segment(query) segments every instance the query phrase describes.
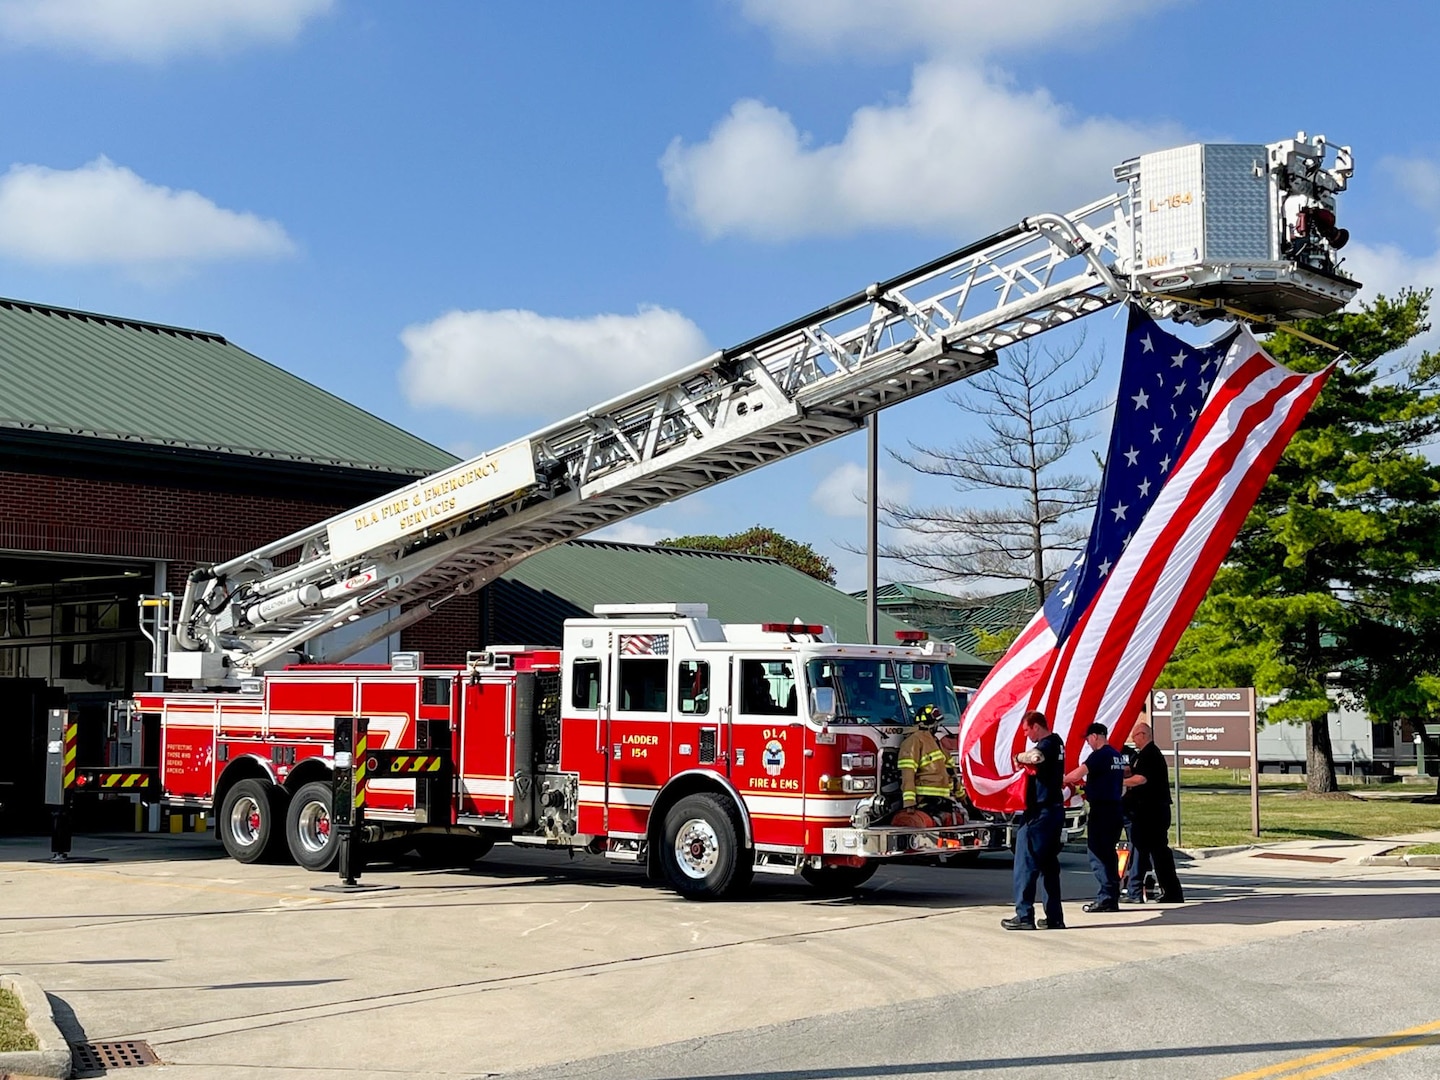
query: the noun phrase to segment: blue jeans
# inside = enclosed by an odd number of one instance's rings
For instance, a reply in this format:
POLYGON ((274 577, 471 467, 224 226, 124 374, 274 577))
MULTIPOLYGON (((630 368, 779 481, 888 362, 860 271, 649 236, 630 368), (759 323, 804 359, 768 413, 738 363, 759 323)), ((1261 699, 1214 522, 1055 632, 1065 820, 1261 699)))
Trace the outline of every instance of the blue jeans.
POLYGON ((1122 831, 1122 817, 1118 802, 1091 802, 1087 827, 1087 847, 1090 865, 1099 885, 1095 903, 1103 905, 1114 905, 1118 903, 1120 889, 1117 848, 1122 831))
POLYGON ((1027 815, 1017 832, 1013 880, 1016 918, 1033 922, 1037 880, 1043 884, 1045 895, 1044 905, 1045 917, 1053 925, 1064 925, 1061 900, 1059 857, 1062 845, 1061 838, 1065 821, 1063 807, 1046 807, 1032 816, 1027 815))

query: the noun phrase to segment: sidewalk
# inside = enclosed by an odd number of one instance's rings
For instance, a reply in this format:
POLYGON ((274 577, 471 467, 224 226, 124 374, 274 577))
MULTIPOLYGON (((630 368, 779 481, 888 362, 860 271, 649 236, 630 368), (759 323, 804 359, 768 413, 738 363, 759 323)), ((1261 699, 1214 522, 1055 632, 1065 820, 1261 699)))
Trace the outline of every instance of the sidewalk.
POLYGON ((1440 843, 1440 829, 1384 838, 1357 840, 1309 839, 1281 841, 1266 841, 1262 839, 1253 844, 1211 848, 1175 848, 1177 858, 1195 862, 1248 854, 1300 861, 1355 866, 1391 866, 1406 865, 1422 867, 1440 866, 1440 856, 1412 856, 1410 861, 1398 856, 1385 856, 1385 852, 1401 846, 1440 843))

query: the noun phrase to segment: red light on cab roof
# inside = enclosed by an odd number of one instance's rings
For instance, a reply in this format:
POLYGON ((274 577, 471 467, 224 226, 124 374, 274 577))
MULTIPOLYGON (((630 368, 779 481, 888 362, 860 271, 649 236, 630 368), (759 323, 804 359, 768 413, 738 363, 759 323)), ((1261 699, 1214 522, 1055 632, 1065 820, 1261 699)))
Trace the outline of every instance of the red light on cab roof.
POLYGON ((760 626, 763 633, 780 633, 818 635, 823 633, 825 629, 824 624, 778 623, 765 623, 760 626))
POLYGON ((902 630, 895 633, 896 639, 903 643, 911 643, 923 641, 927 639, 927 632, 920 630, 902 630))

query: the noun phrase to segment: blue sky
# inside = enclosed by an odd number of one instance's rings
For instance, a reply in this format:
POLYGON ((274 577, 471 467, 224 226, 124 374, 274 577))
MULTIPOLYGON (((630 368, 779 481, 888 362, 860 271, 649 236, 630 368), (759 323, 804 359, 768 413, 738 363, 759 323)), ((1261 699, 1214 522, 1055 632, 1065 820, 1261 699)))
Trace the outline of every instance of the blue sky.
MULTIPOLYGON (((480 452, 1039 211, 1066 211, 1112 191, 1110 167, 1124 157, 1188 141, 1273 142, 1303 129, 1354 146, 1357 172, 1340 214, 1353 236, 1347 266, 1373 290, 1440 283, 1440 141, 1433 70, 1440 4, 1031 0, 1011 6, 958 0, 708 0, 612 3, 311 0, 0 0, 0 94, 7 103, 0 174, 0 295, 210 330, 402 427, 464 456, 480 452)), ((864 436, 853 436, 610 529, 625 540, 770 525, 813 543, 840 565, 842 586, 863 585, 861 506, 849 495, 863 478, 864 436)), ((882 415, 884 443, 949 442, 967 434, 959 409, 935 394, 882 415)), ((889 496, 938 503, 953 498, 891 461, 882 471, 889 496)), ((1087 343, 1117 359, 1124 322, 1105 314, 1090 319, 1087 343)))

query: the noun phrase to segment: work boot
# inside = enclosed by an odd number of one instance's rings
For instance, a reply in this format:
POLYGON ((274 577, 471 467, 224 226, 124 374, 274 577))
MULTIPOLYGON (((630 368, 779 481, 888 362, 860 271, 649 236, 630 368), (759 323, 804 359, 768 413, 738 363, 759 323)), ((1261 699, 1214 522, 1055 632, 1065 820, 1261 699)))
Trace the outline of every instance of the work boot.
POLYGON ((1033 930, 1037 929, 1036 923, 1032 920, 1022 919, 1018 917, 1003 918, 1001 921, 1002 928, 1009 930, 1033 930))
POLYGON ((1063 930, 1067 928, 1065 923, 1061 922, 1050 923, 1046 918, 1040 918, 1036 924, 1037 928, 1041 930, 1063 930))
POLYGON ((1114 902, 1101 902, 1097 901, 1083 904, 1082 911, 1089 913, 1118 912, 1119 908, 1118 904, 1114 902))

